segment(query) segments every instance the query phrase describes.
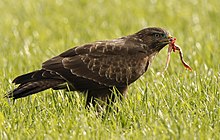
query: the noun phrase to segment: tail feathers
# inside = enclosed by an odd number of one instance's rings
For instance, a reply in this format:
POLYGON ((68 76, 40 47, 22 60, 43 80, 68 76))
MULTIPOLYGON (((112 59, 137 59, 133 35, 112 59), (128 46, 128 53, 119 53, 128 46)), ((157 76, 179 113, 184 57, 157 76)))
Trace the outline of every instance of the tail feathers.
POLYGON ((13 83, 18 84, 24 84, 30 82, 32 82, 45 79, 49 79, 49 78, 53 79, 57 78, 55 79, 61 79, 61 77, 54 72, 41 69, 41 70, 34 71, 17 77, 13 80, 13 83))
POLYGON ((15 89, 7 94, 6 97, 15 99, 27 96, 33 94, 37 93, 44 90, 58 86, 60 84, 64 83, 64 81, 63 80, 47 79, 46 80, 42 80, 33 82, 29 82, 22 84, 21 84, 15 89))
POLYGON ((19 84, 26 83, 32 80, 32 76, 38 71, 35 71, 33 72, 19 76, 15 78, 12 82, 12 83, 19 84))

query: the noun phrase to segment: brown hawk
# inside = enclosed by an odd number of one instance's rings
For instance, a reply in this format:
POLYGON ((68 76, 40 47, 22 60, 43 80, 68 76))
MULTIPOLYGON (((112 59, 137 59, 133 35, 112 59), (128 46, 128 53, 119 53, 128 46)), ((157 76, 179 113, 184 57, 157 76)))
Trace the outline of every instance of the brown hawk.
POLYGON ((99 41, 75 47, 64 52, 59 55, 52 58, 43 63, 41 69, 19 76, 13 80, 13 83, 20 85, 17 88, 7 94, 7 97, 15 99, 27 96, 50 88, 55 89, 69 89, 73 91, 79 91, 83 93, 88 93, 87 98, 86 105, 95 104, 95 100, 98 99, 105 101, 110 97, 114 96, 112 92, 113 87, 117 88, 119 92, 123 95, 125 94, 127 87, 145 73, 153 57, 164 47, 170 42, 172 37, 164 29, 153 27, 149 28, 145 28, 134 34, 116 39, 103 41, 99 41))

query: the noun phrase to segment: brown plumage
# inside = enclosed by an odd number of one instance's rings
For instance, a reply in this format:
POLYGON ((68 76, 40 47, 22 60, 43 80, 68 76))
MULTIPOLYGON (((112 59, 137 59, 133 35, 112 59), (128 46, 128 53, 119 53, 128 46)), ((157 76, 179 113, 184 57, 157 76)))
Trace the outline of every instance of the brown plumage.
POLYGON ((156 53, 157 53, 165 46, 169 44, 170 38, 169 33, 160 28, 151 27, 153 28, 146 28, 134 34, 112 40, 104 41, 99 41, 87 44, 70 49, 59 55, 50 59, 42 64, 42 68, 33 72, 19 76, 13 80, 13 83, 18 84, 18 87, 6 95, 7 97, 15 99, 27 96, 50 88, 55 89, 69 89, 73 91, 79 91, 84 93, 88 93, 86 104, 92 103, 94 106, 96 97, 106 102, 108 98, 113 96, 111 91, 115 86, 121 94, 124 95, 128 86, 135 81, 142 75, 144 74, 156 53))

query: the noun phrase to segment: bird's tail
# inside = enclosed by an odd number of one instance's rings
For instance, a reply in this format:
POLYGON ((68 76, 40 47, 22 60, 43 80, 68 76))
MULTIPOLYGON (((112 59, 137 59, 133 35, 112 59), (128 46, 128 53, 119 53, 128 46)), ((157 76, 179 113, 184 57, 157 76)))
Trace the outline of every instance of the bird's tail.
POLYGON ((38 70, 18 77, 13 80, 13 83, 18 84, 19 84, 19 86, 5 95, 5 97, 11 98, 15 99, 23 97, 40 92, 41 91, 51 88, 54 88, 65 82, 64 80, 59 78, 55 73, 52 73, 48 71, 42 70, 38 70))

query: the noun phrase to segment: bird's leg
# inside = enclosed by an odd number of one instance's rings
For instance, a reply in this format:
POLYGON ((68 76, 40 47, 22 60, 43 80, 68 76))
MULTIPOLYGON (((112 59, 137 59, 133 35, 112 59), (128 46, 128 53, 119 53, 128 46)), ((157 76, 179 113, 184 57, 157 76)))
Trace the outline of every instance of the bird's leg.
POLYGON ((116 100, 116 96, 117 98, 118 96, 121 101, 123 97, 121 96, 125 96, 127 89, 127 87, 122 87, 116 88, 110 87, 112 88, 106 88, 94 90, 89 90, 87 94, 86 104, 86 108, 92 106, 96 108, 97 108, 98 111, 102 110, 107 106, 111 107, 116 100), (115 91, 114 93, 114 88, 115 89, 118 89, 116 90, 115 91))

